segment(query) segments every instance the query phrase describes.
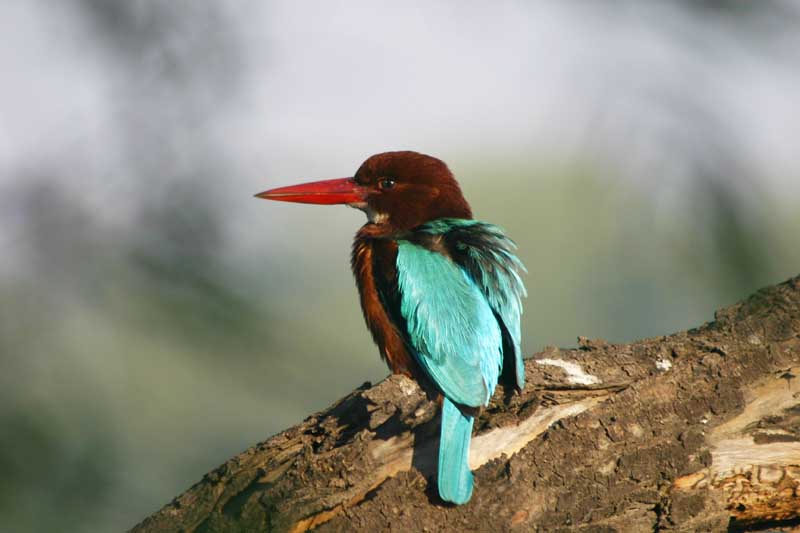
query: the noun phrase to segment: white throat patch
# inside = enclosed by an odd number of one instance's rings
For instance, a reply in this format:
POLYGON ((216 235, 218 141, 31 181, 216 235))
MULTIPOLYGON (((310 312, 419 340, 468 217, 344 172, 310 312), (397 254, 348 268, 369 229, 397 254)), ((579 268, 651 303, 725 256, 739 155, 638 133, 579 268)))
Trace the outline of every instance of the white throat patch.
POLYGON ((368 208, 365 212, 370 223, 379 224, 386 222, 389 218, 386 213, 380 213, 368 208))
POLYGON ((374 224, 381 224, 386 222, 390 219, 387 213, 381 213, 376 211, 371 208, 365 203, 359 203, 347 204, 351 207, 358 209, 362 211, 366 214, 368 221, 374 224))

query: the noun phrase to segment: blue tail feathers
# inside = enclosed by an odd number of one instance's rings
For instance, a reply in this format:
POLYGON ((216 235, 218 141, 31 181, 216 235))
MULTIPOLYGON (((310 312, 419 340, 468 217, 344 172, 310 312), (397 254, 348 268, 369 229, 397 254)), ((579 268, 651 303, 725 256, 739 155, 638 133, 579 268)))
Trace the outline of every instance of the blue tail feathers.
POLYGON ((444 500, 457 504, 463 504, 470 500, 473 488, 473 477, 469 467, 468 459, 473 421, 473 417, 464 415, 446 396, 443 401, 438 466, 438 488, 440 497, 444 500))

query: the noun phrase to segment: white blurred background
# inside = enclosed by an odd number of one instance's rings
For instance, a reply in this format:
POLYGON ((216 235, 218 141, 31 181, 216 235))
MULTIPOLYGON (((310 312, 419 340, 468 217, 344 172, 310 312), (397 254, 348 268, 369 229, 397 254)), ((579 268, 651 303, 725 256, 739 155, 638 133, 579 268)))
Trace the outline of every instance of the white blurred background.
POLYGON ((331 403, 363 382, 387 375, 363 324, 349 267, 349 245, 364 215, 349 209, 267 203, 251 197, 260 190, 306 180, 348 176, 373 152, 412 148, 444 159, 459 178, 477 216, 507 228, 530 271, 523 331, 525 352, 532 354, 546 345, 571 346, 577 334, 623 342, 696 326, 756 289, 800 273, 800 161, 800 3, 787 1, 557 2, 337 2, 8 0, 0 8, 0 310, 0 531, 104 531, 128 529, 229 457, 331 403))

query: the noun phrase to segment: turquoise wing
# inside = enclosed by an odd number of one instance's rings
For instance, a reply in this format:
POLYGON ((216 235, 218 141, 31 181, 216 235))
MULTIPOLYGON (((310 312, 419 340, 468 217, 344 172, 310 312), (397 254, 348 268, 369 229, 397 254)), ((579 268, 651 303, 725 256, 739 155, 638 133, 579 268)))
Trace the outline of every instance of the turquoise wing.
POLYGON ((514 354, 507 354, 507 363, 513 360, 517 386, 522 390, 525 381, 524 364, 522 359, 520 322, 522 313, 522 298, 527 296, 520 274, 527 271, 516 255, 516 244, 506 236, 501 228, 481 221, 461 219, 440 219, 428 223, 419 228, 417 232, 441 238, 452 259, 467 272, 485 297, 504 329, 504 334, 508 340, 507 344, 514 354))
POLYGON ((419 363, 447 397, 456 403, 474 407, 487 404, 498 382, 502 364, 502 331, 494 312, 482 289, 467 271, 444 255, 408 241, 398 241, 397 268, 401 315, 406 321, 409 342, 419 363))

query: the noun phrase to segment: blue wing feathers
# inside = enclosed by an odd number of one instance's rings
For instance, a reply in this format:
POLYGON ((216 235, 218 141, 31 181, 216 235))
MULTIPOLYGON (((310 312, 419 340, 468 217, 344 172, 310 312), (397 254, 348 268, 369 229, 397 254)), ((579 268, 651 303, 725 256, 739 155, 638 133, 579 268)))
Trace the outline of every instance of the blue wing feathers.
POLYGON ((528 272, 515 253, 517 246, 513 241, 505 236, 503 230, 498 227, 481 221, 460 219, 439 219, 421 226, 417 231, 424 234, 440 236, 449 243, 453 261, 461 265, 479 287, 510 337, 517 384, 520 389, 524 386, 524 369, 521 350, 520 322, 522 311, 521 299, 528 296, 519 273, 528 272))
POLYGON ((468 462, 473 417, 463 412, 456 404, 475 407, 488 404, 500 377, 504 362, 515 365, 510 376, 521 389, 524 385, 524 369, 520 347, 521 299, 527 295, 519 273, 526 270, 515 254, 516 245, 497 227, 480 221, 460 219, 440 219, 421 226, 406 240, 398 240, 396 264, 400 314, 405 323, 410 351, 425 372, 444 394, 438 470, 439 493, 444 500, 459 504, 469 501, 473 488, 473 481, 468 462))
POLYGON ((407 241, 399 241, 398 246, 397 265, 400 294, 401 313, 406 320, 409 339, 419 363, 447 397, 460 404, 476 407, 487 403, 498 381, 502 360, 501 330, 488 303, 478 287, 464 270, 444 256, 407 241))

